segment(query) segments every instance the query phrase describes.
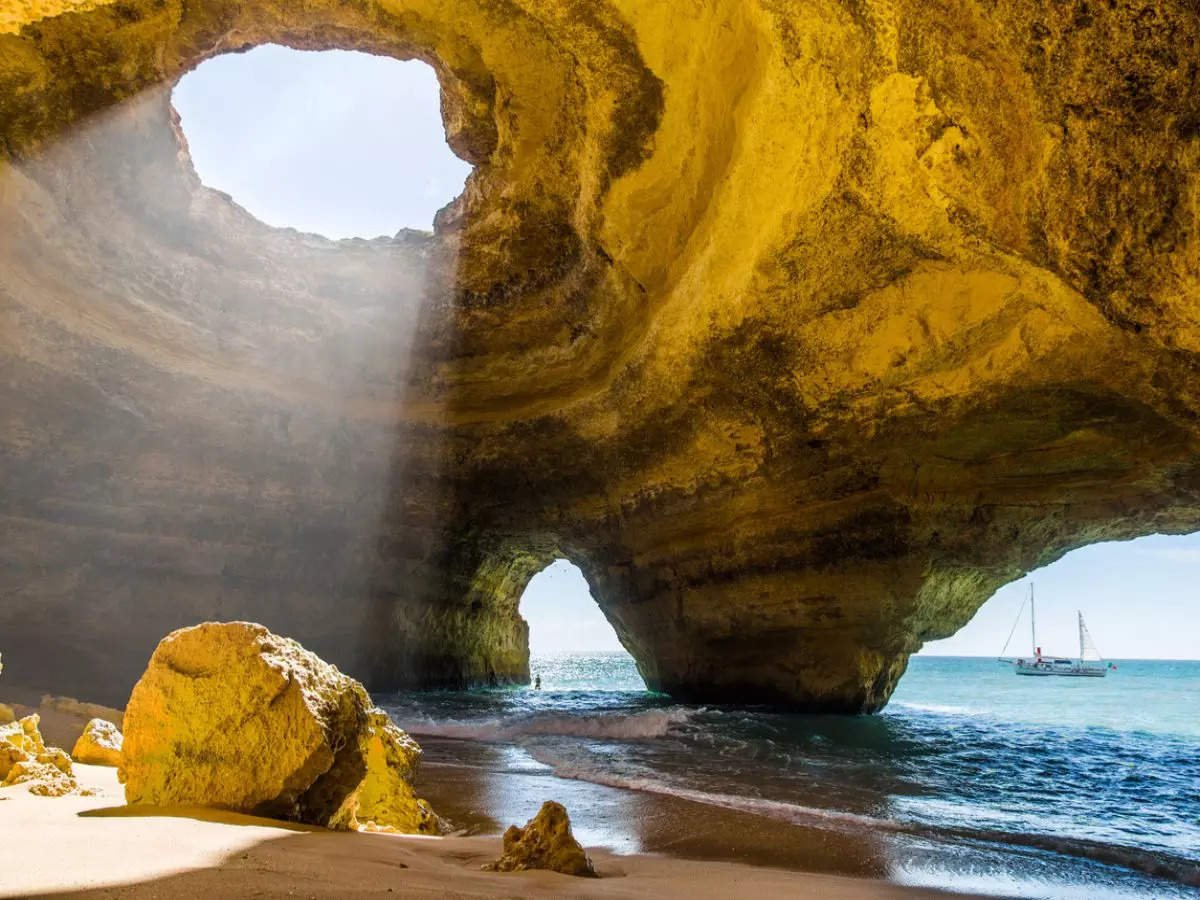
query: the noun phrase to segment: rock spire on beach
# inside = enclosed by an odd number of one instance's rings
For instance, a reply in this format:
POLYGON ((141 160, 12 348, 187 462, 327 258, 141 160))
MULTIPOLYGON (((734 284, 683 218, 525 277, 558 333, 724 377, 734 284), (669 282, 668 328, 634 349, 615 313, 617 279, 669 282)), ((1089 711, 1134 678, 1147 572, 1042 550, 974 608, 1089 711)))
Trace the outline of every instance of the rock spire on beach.
POLYGON ((541 869, 577 876, 595 876, 593 864, 571 832, 569 817, 564 806, 554 801, 545 801, 537 814, 522 827, 511 825, 503 835, 503 851, 499 860, 484 867, 490 870, 508 872, 541 869))
POLYGON ((420 756, 419 746, 373 705, 363 686, 288 638, 277 636, 259 624, 207 623, 175 631, 162 639, 126 705, 120 774, 128 804, 200 805, 347 829, 369 823, 374 828, 413 833, 438 833, 440 821, 426 803, 416 797, 410 784, 420 756))

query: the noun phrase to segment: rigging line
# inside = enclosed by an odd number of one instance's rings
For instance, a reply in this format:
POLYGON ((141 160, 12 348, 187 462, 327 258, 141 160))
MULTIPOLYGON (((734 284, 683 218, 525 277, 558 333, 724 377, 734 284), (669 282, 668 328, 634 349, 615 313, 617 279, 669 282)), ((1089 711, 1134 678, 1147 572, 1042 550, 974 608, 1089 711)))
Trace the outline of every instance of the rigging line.
POLYGON ((1004 657, 1006 651, 1012 639, 1020 620, 1021 613, 1027 600, 1023 598, 1022 603, 1018 611, 1018 613, 1008 637, 1001 652, 1000 657, 1004 657))

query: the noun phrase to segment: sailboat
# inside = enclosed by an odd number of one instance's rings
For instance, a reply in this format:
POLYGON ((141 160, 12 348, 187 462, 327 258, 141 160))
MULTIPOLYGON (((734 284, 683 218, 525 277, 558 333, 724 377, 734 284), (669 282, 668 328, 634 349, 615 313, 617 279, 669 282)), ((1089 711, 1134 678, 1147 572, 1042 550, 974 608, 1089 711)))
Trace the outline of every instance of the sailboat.
POLYGON ((1109 668, 1103 661, 1088 631, 1082 613, 1078 610, 1079 655, 1075 658, 1044 655, 1037 641, 1034 589, 1031 582, 1028 599, 1031 619, 1031 641, 1032 655, 1027 658, 1006 659, 1003 655, 1016 629, 1024 603, 1001 654, 1001 661, 1013 664, 1017 675, 1037 676, 1105 677, 1109 668))

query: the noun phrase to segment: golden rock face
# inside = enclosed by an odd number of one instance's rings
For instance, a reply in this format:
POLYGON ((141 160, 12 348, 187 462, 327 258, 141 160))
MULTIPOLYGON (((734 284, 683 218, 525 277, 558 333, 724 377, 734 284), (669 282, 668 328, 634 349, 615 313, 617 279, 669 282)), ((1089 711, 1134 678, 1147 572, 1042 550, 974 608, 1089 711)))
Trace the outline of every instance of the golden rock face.
POLYGON ((361 4, 129 0, 28 8, 0 34, 0 425, 3 579, 22 588, 0 617, 23 669, 52 689, 119 703, 161 633, 204 618, 251 618, 288 633, 378 688, 526 681, 527 634, 516 604, 529 577, 559 554, 575 561, 651 687, 698 699, 771 700, 828 711, 878 709, 921 642, 953 633, 996 587, 1087 542, 1200 528, 1200 142, 1200 23, 1185 0, 1080 8, 1049 2, 710 2, 694 5, 531 0, 480 6, 425 0, 361 4), (450 146, 476 166, 462 196, 439 215, 434 234, 337 243, 264 226, 197 181, 168 102, 167 85, 207 56, 267 41, 422 58, 438 70, 450 146), (75 661, 56 671, 33 651, 52 623, 75 661))
POLYGON ((372 705, 363 687, 292 640, 277 636, 256 623, 207 623, 173 632, 162 640, 133 691, 125 715, 119 775, 129 804, 206 806, 294 820, 331 827, 354 829, 367 820, 399 831, 437 833, 438 819, 425 803, 414 796, 410 783, 421 754, 416 744, 372 705))

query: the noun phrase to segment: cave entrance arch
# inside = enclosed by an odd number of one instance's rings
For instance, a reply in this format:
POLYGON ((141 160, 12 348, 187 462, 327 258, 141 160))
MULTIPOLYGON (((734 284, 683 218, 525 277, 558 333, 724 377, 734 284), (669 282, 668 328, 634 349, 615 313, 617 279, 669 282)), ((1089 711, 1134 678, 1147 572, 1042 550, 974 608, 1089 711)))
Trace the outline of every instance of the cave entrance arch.
POLYGON ((1179 660, 1195 658, 1200 645, 1200 600, 1195 587, 1200 583, 1200 532, 1176 535, 1157 534, 1124 541, 1099 542, 1078 548, 998 589, 952 637, 928 642, 911 660, 890 701, 896 705, 939 712, 984 711, 992 718, 1035 723, 1051 728, 1068 726, 1112 728, 1116 731, 1161 728, 1165 708, 1154 696, 1171 682, 1179 660), (1011 632, 1005 658, 1029 656, 1032 650, 1028 601, 1029 583, 1035 584, 1037 603, 1037 642, 1046 654, 1073 657, 1078 653, 1077 609, 1083 613, 1090 634, 1104 660, 1118 666, 1099 686, 1090 679, 1017 677, 1010 667, 994 663, 1011 632), (1132 702, 1139 695, 1147 702, 1132 702))
POLYGON ((614 629, 593 597, 583 572, 568 559, 559 557, 532 577, 521 594, 518 611, 529 627, 529 664, 531 685, 540 674, 543 688, 549 690, 646 690, 633 658, 621 644, 614 629))
POLYGON ((347 50, 304 51, 267 42, 244 52, 222 54, 203 61, 175 84, 171 99, 196 172, 203 185, 228 194, 249 213, 272 227, 288 227, 334 239, 390 237, 403 229, 430 230, 437 212, 461 193, 472 166, 455 155, 447 143, 441 111, 441 90, 436 72, 425 62, 347 50))
POLYGON ((1078 639, 1076 609, 1081 611, 1101 652, 1109 659, 1174 659, 1194 657, 1200 644, 1200 624, 1196 586, 1200 583, 1200 532, 1176 535, 1156 534, 1128 540, 1093 543, 1076 549, 998 589, 952 637, 926 643, 920 656, 994 656, 999 653, 1020 609, 1021 619, 1008 651, 1011 656, 1030 653, 1029 610, 1021 607, 1032 581, 1036 586, 1038 641, 1048 653, 1072 656, 1078 639))

